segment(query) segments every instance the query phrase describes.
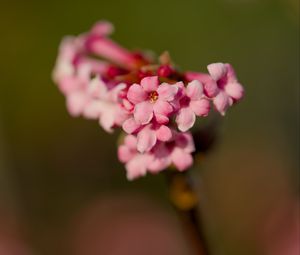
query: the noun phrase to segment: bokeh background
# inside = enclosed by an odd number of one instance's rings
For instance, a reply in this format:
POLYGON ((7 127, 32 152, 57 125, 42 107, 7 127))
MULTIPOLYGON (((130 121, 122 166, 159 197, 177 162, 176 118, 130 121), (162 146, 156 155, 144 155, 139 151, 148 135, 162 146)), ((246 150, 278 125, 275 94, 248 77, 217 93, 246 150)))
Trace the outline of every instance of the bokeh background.
POLYGON ((117 134, 107 135, 95 122, 69 116, 65 108, 64 98, 50 79, 60 40, 65 34, 78 34, 86 31, 98 19, 107 19, 114 23, 116 31, 112 37, 130 49, 150 49, 159 54, 168 49, 175 62, 183 69, 205 71, 207 64, 220 61, 232 63, 246 89, 246 97, 239 105, 228 112, 221 125, 219 142, 214 151, 204 159, 197 173, 205 232, 212 254, 219 255, 295 255, 299 246, 299 111, 299 0, 171 0, 159 1, 129 0, 53 0, 49 1, 27 0, 1 0, 0 17, 0 201, 0 255, 49 254, 75 255, 162 254, 179 255, 192 254, 184 238, 176 215, 168 203, 163 176, 151 176, 132 182, 126 181, 124 167, 117 161, 116 150, 117 134))

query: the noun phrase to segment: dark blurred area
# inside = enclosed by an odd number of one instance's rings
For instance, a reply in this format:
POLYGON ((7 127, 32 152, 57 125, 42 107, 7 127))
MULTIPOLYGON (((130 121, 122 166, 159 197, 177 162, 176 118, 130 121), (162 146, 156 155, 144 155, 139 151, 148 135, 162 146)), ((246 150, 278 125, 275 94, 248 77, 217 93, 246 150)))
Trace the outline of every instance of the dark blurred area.
POLYGON ((299 252, 299 17, 299 0, 187 0, 145 1, 141 0, 109 1, 74 1, 2 0, 0 11, 0 57, 0 255, 50 254, 75 255, 162 254, 179 255, 192 254, 185 240, 175 213, 169 205, 163 176, 151 176, 132 182, 126 180, 124 167, 118 162, 116 148, 118 134, 108 135, 95 122, 68 116, 63 97, 50 79, 60 41, 64 35, 82 33, 98 20, 105 19, 110 21, 117 27, 113 38, 131 49, 150 49, 159 54, 168 49, 174 61, 183 69, 206 71, 206 65, 215 62, 231 62, 236 69, 239 79, 246 89, 246 97, 238 106, 229 111, 221 124, 218 144, 210 154, 203 158, 197 173, 205 231, 212 254, 224 255, 293 255, 299 252))

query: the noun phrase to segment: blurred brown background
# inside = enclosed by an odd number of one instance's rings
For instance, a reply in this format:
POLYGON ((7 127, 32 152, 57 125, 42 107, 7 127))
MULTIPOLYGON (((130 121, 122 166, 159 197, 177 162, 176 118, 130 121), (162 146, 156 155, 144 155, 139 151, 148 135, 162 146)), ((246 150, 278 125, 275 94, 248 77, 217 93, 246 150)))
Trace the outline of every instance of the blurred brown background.
POLYGON ((65 34, 78 34, 85 31, 98 19, 107 19, 114 23, 117 32, 112 36, 128 48, 150 49, 158 53, 169 50, 175 62, 184 69, 205 71, 207 64, 219 61, 232 63, 246 89, 245 100, 229 112, 222 123, 221 140, 215 151, 204 159, 198 174, 202 198, 201 203, 205 225, 205 231, 212 253, 218 255, 292 255, 296 253, 299 231, 299 131, 299 2, 295 0, 186 0, 147 1, 141 0, 108 1, 100 0, 71 1, 1 0, 0 17, 0 75, 0 255, 39 254, 87 255, 102 254, 108 255, 129 254, 191 254, 183 237, 175 214, 167 202, 163 176, 151 176, 132 182, 126 181, 124 167, 118 163, 116 152, 116 135, 107 135, 95 122, 70 117, 65 108, 64 99, 50 79, 60 40, 65 34))

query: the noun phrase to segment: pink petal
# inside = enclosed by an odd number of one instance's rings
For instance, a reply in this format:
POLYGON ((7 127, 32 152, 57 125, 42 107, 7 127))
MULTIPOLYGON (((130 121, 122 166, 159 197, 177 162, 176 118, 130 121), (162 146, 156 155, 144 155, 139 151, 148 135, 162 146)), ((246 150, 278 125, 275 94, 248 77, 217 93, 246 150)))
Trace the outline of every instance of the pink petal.
POLYGON ((212 97, 216 96, 219 91, 218 85, 217 85, 216 81, 215 81, 211 79, 205 83, 204 84, 204 90, 207 96, 211 98, 212 97))
POLYGON ((131 159, 126 165, 127 177, 128 180, 133 180, 139 177, 147 175, 146 174, 146 168, 148 161, 147 157, 146 157, 143 155, 137 155, 131 159))
POLYGON ((62 93, 66 95, 69 95, 67 94, 71 93, 79 88, 78 79, 73 77, 74 76, 64 76, 59 82, 59 88, 62 93))
POLYGON ((85 117, 89 119, 98 119, 101 113, 102 109, 102 103, 97 100, 92 100, 85 105, 83 114, 84 116, 85 117))
POLYGON ((176 118, 176 122, 178 126, 178 129, 183 132, 187 131, 189 129, 194 125, 195 121, 195 115, 191 108, 187 107, 186 108, 182 108, 179 112, 176 118))
POLYGON ((165 169, 170 166, 171 162, 170 152, 169 151, 163 143, 160 143, 159 145, 155 147, 151 160, 148 165, 148 168, 150 172, 155 173, 159 172, 165 169))
POLYGON ((137 104, 146 100, 147 96, 145 92, 141 86, 137 84, 132 84, 128 90, 127 96, 128 100, 134 104, 137 104))
POLYGON ((227 94, 231 97, 236 100, 240 100, 243 96, 244 92, 244 90, 242 86, 242 85, 236 82, 232 83, 228 83, 225 87, 225 90, 227 94))
POLYGON ((83 92, 78 92, 74 93, 71 93, 67 98, 67 108, 69 112, 72 116, 79 116, 82 112, 87 101, 86 95, 83 94, 83 92))
POLYGON ((161 125, 156 131, 156 135, 158 140, 166 142, 164 141, 166 141, 170 140, 172 137, 172 133, 169 127, 165 126, 166 125, 161 125))
POLYGON ((156 120, 159 124, 165 124, 169 122, 169 120, 168 116, 173 112, 173 108, 169 103, 164 101, 158 100, 154 105, 154 113, 156 120))
POLYGON ((127 120, 129 117, 130 116, 126 110, 118 104, 116 106, 113 102, 112 104, 115 109, 115 125, 122 126, 125 120, 127 120))
POLYGON ((169 118, 164 115, 160 114, 155 114, 155 119, 157 123, 162 124, 167 124, 169 122, 169 118))
POLYGON ((216 81, 212 79, 212 78, 210 75, 202 73, 188 72, 185 75, 188 80, 190 81, 197 80, 203 84, 205 94, 209 97, 215 97, 218 91, 218 87, 216 81))
POLYGON ((178 91, 178 87, 175 85, 171 85, 166 83, 162 83, 158 88, 157 91, 159 95, 159 99, 165 101, 169 101, 167 102, 174 100, 175 96, 176 95, 178 91))
POLYGON ((149 163, 148 168, 151 173, 157 173, 167 168, 171 165, 171 161, 170 157, 163 157, 159 158, 155 158, 149 163))
POLYGON ((190 106, 194 113, 198 116, 207 116, 209 112, 210 108, 210 104, 208 100, 206 99, 201 99, 199 100, 190 102, 190 106))
POLYGON ((103 128, 106 131, 110 133, 114 132, 113 131, 112 128, 114 124, 115 120, 115 114, 116 114, 114 110, 109 108, 105 111, 103 111, 100 117, 99 123, 103 128))
POLYGON ((218 80, 223 77, 226 73, 227 72, 227 68, 225 64, 221 63, 215 63, 208 65, 207 68, 209 72, 209 73, 213 79, 217 81, 218 80))
POLYGON ((205 83, 210 76, 209 75, 205 73, 195 72, 188 71, 186 72, 185 73, 185 77, 187 81, 191 81, 196 80, 200 81, 201 83, 205 83))
POLYGON ((173 109, 169 102, 163 101, 159 99, 160 100, 157 100, 153 106, 153 110, 155 114, 159 114, 167 116, 172 112, 173 112, 173 109))
POLYGON ((141 125, 135 121, 134 117, 130 118, 124 121, 124 122, 122 126, 123 129, 126 133, 131 134, 135 132, 139 129, 141 125))
POLYGON ((228 95, 224 92, 221 91, 213 100, 214 105, 217 110, 218 111, 224 116, 227 109, 229 105, 229 99, 228 95))
POLYGON ((125 83, 121 83, 117 85, 108 92, 109 97, 108 98, 109 100, 114 102, 118 102, 120 92, 126 88, 126 84, 125 83))
POLYGON ((237 79, 235 71, 231 64, 227 63, 225 65, 227 69, 227 78, 229 83, 237 82, 237 79))
POLYGON ((150 77, 146 77, 141 80, 141 85, 144 90, 144 91, 149 92, 156 91, 158 87, 159 81, 158 82, 158 77, 156 76, 152 76, 150 77))
POLYGON ((137 151, 137 140, 136 136, 132 135, 127 135, 124 139, 124 144, 133 151, 137 151))
POLYGON ((88 63, 91 67, 91 71, 92 73, 96 73, 102 75, 106 73, 107 69, 109 64, 107 62, 96 59, 92 59, 87 57, 86 58, 82 58, 81 62, 82 61, 84 63, 88 63))
POLYGON ((186 91, 186 95, 192 100, 198 100, 202 97, 203 93, 203 85, 197 80, 195 80, 191 82, 187 85, 186 91))
POLYGON ((100 98, 104 98, 106 95, 108 91, 106 84, 98 77, 93 78, 95 79, 90 80, 92 81, 88 84, 88 88, 87 90, 89 94, 89 95, 100 98))
POLYGON ((104 36, 108 35, 112 33, 114 29, 113 25, 109 22, 105 21, 100 21, 95 24, 94 25, 91 30, 91 34, 97 35, 100 36, 104 36))
POLYGON ((194 152, 195 150, 194 140, 192 134, 189 132, 185 132, 187 133, 179 133, 175 139, 176 146, 180 148, 185 152, 190 153, 194 152))
POLYGON ((132 67, 133 63, 135 60, 132 53, 127 50, 116 43, 109 39, 104 37, 94 36, 90 36, 86 41, 85 43, 88 50, 97 55, 117 63, 124 66, 128 66, 132 67))
POLYGON ((133 110, 133 106, 130 102, 129 100, 125 99, 123 99, 122 102, 125 109, 130 112, 133 110))
POLYGON ((77 75, 80 80, 80 81, 85 82, 89 81, 91 73, 91 65, 88 63, 82 63, 77 67, 78 71, 77 69, 77 75))
POLYGON ((138 133, 137 138, 137 150, 142 153, 150 151, 156 143, 157 140, 155 131, 149 128, 150 127, 145 127, 138 133))
POLYGON ((193 162, 193 158, 191 154, 185 152, 181 149, 177 148, 175 148, 172 153, 171 155, 172 161, 176 167, 177 167, 179 171, 183 171, 187 169, 192 166, 193 162))
POLYGON ((145 101, 140 103, 135 106, 134 115, 134 117, 137 123, 142 124, 148 124, 151 120, 153 117, 153 104, 152 104, 149 102, 145 101))
POLYGON ((125 163, 132 159, 133 155, 134 156, 132 152, 127 146, 123 145, 122 145, 118 147, 118 156, 119 160, 123 163, 125 163))

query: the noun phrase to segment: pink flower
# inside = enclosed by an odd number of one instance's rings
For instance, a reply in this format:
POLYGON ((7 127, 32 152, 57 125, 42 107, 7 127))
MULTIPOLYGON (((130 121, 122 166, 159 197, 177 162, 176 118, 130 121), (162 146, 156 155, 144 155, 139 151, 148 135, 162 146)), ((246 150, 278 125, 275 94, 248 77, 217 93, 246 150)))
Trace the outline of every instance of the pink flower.
POLYGON ((78 70, 78 74, 73 76, 66 76, 60 81, 59 85, 61 89, 64 93, 66 97, 66 100, 67 108, 69 112, 72 116, 80 116, 83 112, 86 105, 89 99, 89 95, 87 93, 87 88, 90 81, 89 79, 90 75, 90 66, 86 64, 87 65, 82 65, 80 69, 78 70))
POLYGON ((64 77, 69 76, 73 76, 75 72, 75 68, 73 64, 73 61, 77 53, 78 47, 78 39, 77 41, 75 37, 65 37, 62 41, 59 48, 59 53, 58 57, 56 61, 55 67, 52 73, 52 77, 55 82, 59 83, 64 77))
POLYGON ((188 84, 186 88, 182 86, 183 93, 179 101, 180 107, 176 118, 176 122, 180 131, 184 132, 188 130, 193 126, 195 122, 196 116, 207 116, 209 112, 210 108, 209 101, 205 97, 203 93, 203 85, 199 81, 195 80, 188 84))
POLYGON ((141 153, 137 150, 138 144, 138 140, 136 136, 132 135, 127 135, 124 140, 123 144, 119 146, 118 151, 118 157, 121 162, 125 163, 125 167, 127 172, 127 179, 132 180, 142 176, 145 176, 148 171, 152 173, 157 173, 169 167, 173 164, 179 171, 183 171, 187 169, 192 166, 193 162, 193 158, 191 154, 195 151, 192 135, 189 133, 180 133, 173 131, 174 135, 172 139, 167 142, 158 142, 152 150, 146 153, 141 153))
POLYGON ((52 75, 54 80, 57 84, 62 93, 66 96, 66 100, 67 108, 69 112, 72 116, 78 116, 82 114, 90 96, 87 92, 88 85, 90 82, 90 77, 95 73, 103 73, 106 68, 107 64, 104 62, 98 60, 94 60, 82 55, 81 53, 84 49, 83 38, 84 37, 81 36, 77 37, 66 37, 62 42, 60 46, 59 53, 54 70, 52 75))
POLYGON ((59 87, 63 93, 67 93, 67 91, 72 83, 68 83, 68 80, 76 78, 78 73, 80 73, 83 66, 89 66, 91 72, 100 74, 105 72, 108 66, 107 62, 94 59, 83 54, 85 50, 84 45, 85 37, 83 36, 73 37, 69 36, 64 38, 60 45, 59 51, 59 55, 56 61, 55 67, 52 74, 53 80, 58 83, 59 87))
POLYGON ((203 84, 204 93, 207 97, 211 98, 217 95, 217 94, 219 90, 216 81, 214 81, 210 75, 205 73, 194 72, 190 72, 190 71, 185 73, 185 79, 188 81, 198 80, 199 82, 203 84))
POLYGON ((137 123, 134 119, 135 118, 128 118, 123 124, 123 129, 126 133, 131 134, 137 134, 137 150, 142 153, 150 151, 155 145, 158 141, 166 142, 172 138, 172 130, 166 125, 161 124, 154 122, 143 126, 137 123))
POLYGON ((191 154, 195 151, 195 148, 192 135, 189 133, 179 133, 174 131, 173 139, 165 143, 161 142, 156 145, 152 151, 153 156, 148 166, 149 172, 156 173, 165 169, 172 164, 180 171, 183 171, 187 169, 192 166, 193 162, 193 158, 191 154))
POLYGON ((213 80, 215 80, 218 86, 219 91, 217 95, 214 97, 213 102, 217 110, 224 116, 226 111, 229 106, 231 106, 235 102, 239 101, 243 97, 244 91, 243 87, 238 81, 235 72, 233 68, 230 64, 226 63, 227 64, 219 63, 214 63, 207 66, 207 68, 213 80))
POLYGON ((95 77, 90 83, 87 93, 90 96, 89 101, 86 105, 84 111, 84 116, 88 118, 95 119, 99 118, 99 122, 102 127, 108 132, 113 132, 112 127, 116 125, 120 126, 128 116, 127 112, 123 109, 119 103, 120 100, 119 95, 126 87, 126 84, 119 84, 109 90, 107 86, 99 77, 95 77))
POLYGON ((135 136, 131 135, 127 135, 124 140, 124 144, 120 145, 118 149, 118 156, 119 160, 123 163, 125 163, 125 167, 127 172, 127 178, 128 180, 132 180, 142 176, 145 176, 147 172, 147 165, 148 167, 150 160, 151 162, 151 156, 148 154, 142 154, 137 151, 137 139, 135 136))
POLYGON ((134 111, 133 115, 136 122, 143 125, 148 124, 154 116, 158 123, 163 124, 167 123, 169 120, 168 116, 174 111, 170 103, 174 98, 178 91, 178 87, 176 85, 172 85, 165 83, 159 85, 158 76, 153 76, 151 77, 146 77, 141 80, 141 84, 133 84, 129 89, 127 95, 129 101, 134 104, 134 111))

